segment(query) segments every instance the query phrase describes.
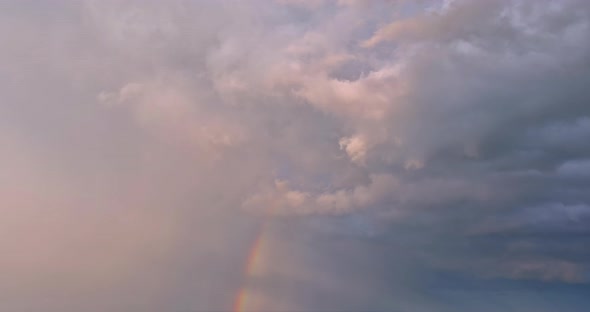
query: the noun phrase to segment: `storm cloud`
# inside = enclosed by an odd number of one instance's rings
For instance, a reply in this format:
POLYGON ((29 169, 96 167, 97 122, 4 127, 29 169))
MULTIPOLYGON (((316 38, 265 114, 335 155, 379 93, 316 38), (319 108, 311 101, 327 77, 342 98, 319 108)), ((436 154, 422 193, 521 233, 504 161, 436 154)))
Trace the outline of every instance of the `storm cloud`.
POLYGON ((0 186, 0 310, 8 312, 35 311, 171 311, 582 311, 590 302, 590 86, 590 3, 584 0, 403 1, 367 0, 277 0, 229 1, 197 0, 193 1, 7 1, 0 3, 0 186))

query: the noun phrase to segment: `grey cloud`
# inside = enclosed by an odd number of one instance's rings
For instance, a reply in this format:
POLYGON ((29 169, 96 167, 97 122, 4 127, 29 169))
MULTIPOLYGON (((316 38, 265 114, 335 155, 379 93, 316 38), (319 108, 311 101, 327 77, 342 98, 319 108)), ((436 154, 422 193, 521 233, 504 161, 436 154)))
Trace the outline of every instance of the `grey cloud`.
POLYGON ((337 310, 343 308, 412 311, 501 310, 536 311, 549 307, 583 311, 589 278, 588 229, 590 134, 589 120, 590 6, 584 0, 544 1, 275 1, 204 1, 193 2, 105 1, 0 4, 0 36, 5 44, 0 54, 0 141, 2 152, 0 244, 7 254, 0 262, 0 309, 4 311, 191 311, 230 310, 238 292, 247 285, 258 292, 261 306, 278 310, 337 310), (257 236, 267 241, 263 274, 249 280, 243 265, 257 236), (543 305, 535 303, 534 285, 544 285, 543 293, 556 299, 543 305), (497 286, 513 291, 505 296, 496 295, 497 286), (494 293, 498 306, 481 299, 494 293))

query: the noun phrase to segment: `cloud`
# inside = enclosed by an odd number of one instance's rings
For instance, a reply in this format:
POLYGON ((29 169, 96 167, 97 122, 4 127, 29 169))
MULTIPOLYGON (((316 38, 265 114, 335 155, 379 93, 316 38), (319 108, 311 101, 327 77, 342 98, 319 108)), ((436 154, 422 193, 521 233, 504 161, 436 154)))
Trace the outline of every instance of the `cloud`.
MULTIPOLYGON (((38 6, 27 3, 3 3, 0 15, 0 36, 6 44, 0 55, 0 93, 4 95, 0 110, 0 162, 7 168, 0 176, 1 247, 9 252, 0 262, 0 271, 10 277, 0 283, 0 310, 95 311, 229 310, 242 284, 255 288, 262 305, 277 310, 337 310, 343 307, 367 310, 453 311, 466 306, 479 311, 490 309, 468 300, 441 300, 435 289, 446 289, 464 299, 500 284, 529 290, 527 282, 558 287, 584 287, 588 282, 588 225, 590 137, 589 119, 590 7, 585 0, 543 1, 250 1, 246 3, 207 0, 198 2, 115 2, 109 1, 59 2, 38 6), (268 226, 265 275, 244 282, 243 265, 253 239, 268 226), (464 292, 463 285, 477 284, 464 292)), ((508 297, 497 299, 510 307, 521 303, 537 312, 535 302, 508 297)), ((560 299, 553 310, 568 310, 560 299)), ((581 299, 566 307, 579 310, 581 299)))
POLYGON ((275 181, 274 186, 262 193, 254 195, 244 202, 244 208, 255 212, 260 210, 264 213, 277 214, 333 214, 337 215, 349 213, 361 209, 373 206, 387 200, 397 185, 397 181, 393 176, 387 175, 373 175, 369 177, 370 182, 366 185, 359 185, 352 189, 340 189, 314 194, 291 189, 286 181, 275 181))

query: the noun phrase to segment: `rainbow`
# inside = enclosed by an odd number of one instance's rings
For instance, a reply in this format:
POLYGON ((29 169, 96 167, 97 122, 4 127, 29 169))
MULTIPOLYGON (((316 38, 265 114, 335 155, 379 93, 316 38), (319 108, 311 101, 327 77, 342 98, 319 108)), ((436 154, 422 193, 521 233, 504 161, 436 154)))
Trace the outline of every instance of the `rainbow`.
POLYGON ((239 312, 258 311, 261 303, 261 297, 259 292, 248 285, 248 280, 254 277, 260 277, 263 273, 265 266, 263 262, 263 255, 265 254, 268 247, 268 239, 266 239, 267 235, 268 222, 264 221, 261 225, 257 235, 248 253, 243 273, 244 281, 235 298, 232 311, 235 312, 239 312))

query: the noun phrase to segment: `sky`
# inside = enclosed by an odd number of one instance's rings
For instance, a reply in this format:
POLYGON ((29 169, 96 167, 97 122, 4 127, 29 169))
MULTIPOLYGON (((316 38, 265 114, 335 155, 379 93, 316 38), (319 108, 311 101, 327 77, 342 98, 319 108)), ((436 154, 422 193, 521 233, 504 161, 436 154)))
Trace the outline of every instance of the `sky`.
POLYGON ((585 0, 145 0, 0 1, 0 312, 338 312, 587 311, 590 300, 590 4, 585 0))

